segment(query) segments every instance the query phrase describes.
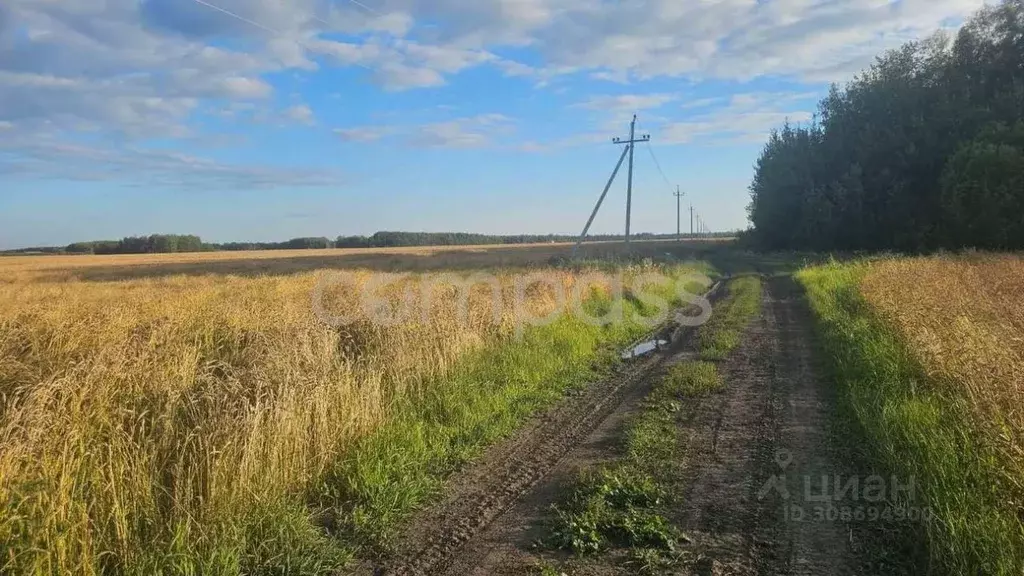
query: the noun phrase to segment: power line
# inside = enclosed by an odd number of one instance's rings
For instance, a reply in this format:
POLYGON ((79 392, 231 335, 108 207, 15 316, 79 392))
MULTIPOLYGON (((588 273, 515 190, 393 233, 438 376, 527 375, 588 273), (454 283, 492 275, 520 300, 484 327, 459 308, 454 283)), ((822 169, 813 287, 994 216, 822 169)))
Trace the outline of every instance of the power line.
POLYGON ((673 185, 667 177, 653 151, 653 148, 648 141, 647 144, 647 148, 659 172, 670 189, 673 185))
POLYGON ((197 3, 205 6, 237 19, 243 22, 247 23, 270 33, 285 36, 282 32, 275 30, 252 20, 248 19, 221 7, 202 0, 193 0, 197 3))
POLYGON ((630 237, 631 213, 633 176, 634 170, 634 154, 636 142, 647 142, 651 139, 649 135, 644 135, 639 138, 636 137, 636 132, 637 116, 634 114, 630 127, 630 135, 629 140, 624 141, 616 137, 612 141, 617 145, 622 144, 626 144, 629 150, 629 164, 627 186, 626 220, 625 231, 625 241, 627 253, 629 249, 630 237))
POLYGON ((677 184, 677 189, 674 195, 677 201, 677 241, 682 241, 681 222, 681 200, 685 195, 677 184))
POLYGON ((387 16, 379 11, 366 5, 358 0, 348 0, 349 2, 366 10, 378 16, 382 17, 387 16))
MULTIPOLYGON (((287 38, 287 35, 280 31, 239 15, 220 6, 215 5, 205 0, 192 0, 195 2, 251 25, 267 32, 283 37, 287 38)), ((312 52, 317 52, 301 40, 290 38, 288 39, 312 52)), ((371 71, 374 69, 359 62, 351 62, 355 65, 371 71)), ((356 0, 348 0, 355 4, 360 5, 369 10, 374 11, 356 0)), ((314 19, 326 24, 330 25, 330 23, 313 15, 314 19)))
MULTIPOLYGON (((358 0, 347 0, 352 4, 361 8, 379 17, 386 17, 387 15, 363 3, 358 0)), ((317 21, 330 26, 334 24, 317 16, 313 14, 312 18, 317 21)))
POLYGON ((649 141, 646 144, 650 155, 656 166, 658 171, 668 186, 671 191, 674 186, 663 170, 660 163, 657 158, 649 141))

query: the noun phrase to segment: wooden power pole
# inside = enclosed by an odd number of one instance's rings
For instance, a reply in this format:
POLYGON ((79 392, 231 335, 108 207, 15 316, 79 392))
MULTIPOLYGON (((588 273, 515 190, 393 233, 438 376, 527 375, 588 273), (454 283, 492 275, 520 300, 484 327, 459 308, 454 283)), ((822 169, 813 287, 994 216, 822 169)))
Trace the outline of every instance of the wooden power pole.
POLYGON ((677 190, 674 194, 677 200, 677 241, 682 241, 681 230, 681 198, 686 195, 681 192, 680 188, 681 187, 677 186, 677 190))
POLYGON ((633 174, 634 170, 634 145, 638 142, 650 142, 650 136, 646 134, 637 139, 635 132, 637 118, 634 114, 630 127, 630 135, 629 140, 622 140, 618 138, 613 138, 613 143, 626 145, 615 168, 573 250, 574 258, 579 247, 585 239, 594 220, 625 159, 629 156, 625 234, 625 240, 628 252, 630 239, 631 203, 633 174))
POLYGON ((636 137, 635 130, 637 118, 634 114, 630 127, 630 136, 628 141, 624 141, 618 138, 613 139, 614 144, 627 144, 629 152, 629 161, 627 191, 625 237, 626 249, 629 250, 630 236, 632 187, 634 168, 634 153, 635 143, 640 142, 650 142, 650 135, 645 135, 638 139, 636 137))

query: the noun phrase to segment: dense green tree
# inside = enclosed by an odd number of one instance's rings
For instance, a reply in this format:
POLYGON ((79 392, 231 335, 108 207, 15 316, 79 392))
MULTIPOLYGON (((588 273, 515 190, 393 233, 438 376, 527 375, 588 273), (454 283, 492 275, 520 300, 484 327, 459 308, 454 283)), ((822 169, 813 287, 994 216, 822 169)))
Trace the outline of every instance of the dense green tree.
POLYGON ((785 126, 770 136, 758 161, 751 187, 750 218, 754 226, 753 239, 766 248, 926 250, 941 247, 1024 247, 1024 235, 1015 231, 1016 217, 1006 212, 1021 210, 1020 128, 1012 128, 1024 115, 1024 0, 1006 0, 979 12, 952 39, 942 33, 881 55, 873 66, 842 88, 835 86, 821 103, 818 117, 808 126, 785 126))
POLYGON ((1024 246, 1024 121, 1010 129, 1000 124, 962 146, 947 164, 941 180, 941 201, 943 213, 944 233, 953 243, 991 249, 1015 248, 1024 246))

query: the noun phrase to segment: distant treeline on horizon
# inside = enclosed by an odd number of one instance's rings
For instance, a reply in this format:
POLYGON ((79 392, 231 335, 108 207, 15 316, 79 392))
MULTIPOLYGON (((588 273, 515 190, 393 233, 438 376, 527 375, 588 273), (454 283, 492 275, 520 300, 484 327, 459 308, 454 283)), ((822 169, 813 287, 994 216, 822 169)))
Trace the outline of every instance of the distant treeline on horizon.
MULTIPOLYGON (((128 237, 118 240, 79 242, 60 247, 35 247, 4 251, 0 254, 25 254, 32 253, 55 254, 121 254, 176 253, 219 251, 285 250, 348 248, 378 248, 393 247, 483 245, 492 244, 523 244, 576 241, 579 236, 550 234, 492 235, 469 233, 420 232, 400 232, 382 231, 369 236, 340 236, 335 239, 324 237, 310 237, 296 238, 282 242, 250 242, 206 243, 197 235, 156 234, 147 236, 128 237)), ((639 233, 632 237, 638 240, 674 239, 676 234, 639 233)), ((623 241, 624 235, 594 235, 586 237, 588 241, 623 241)), ((703 235, 707 237, 731 237, 735 232, 719 232, 703 235)))

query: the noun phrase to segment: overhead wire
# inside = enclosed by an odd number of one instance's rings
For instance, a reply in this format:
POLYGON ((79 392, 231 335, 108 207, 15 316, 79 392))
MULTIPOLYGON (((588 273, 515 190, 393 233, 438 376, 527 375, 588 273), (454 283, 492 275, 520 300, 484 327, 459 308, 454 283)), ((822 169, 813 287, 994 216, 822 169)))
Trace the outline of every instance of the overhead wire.
MULTIPOLYGON (((281 31, 244 17, 236 13, 214 4, 205 0, 192 0, 195 2, 260 29, 266 32, 287 38, 287 35, 281 31)), ((357 0, 347 0, 355 5, 359 6, 368 11, 380 16, 385 15, 357 0)), ((316 51, 308 46, 305 42, 292 38, 288 38, 292 41, 308 50, 316 51)), ((374 69, 359 62, 351 62, 355 65, 371 71, 374 69)), ((330 25, 327 21, 314 15, 312 18, 322 23, 330 25)))
MULTIPOLYGON (((660 162, 657 158, 649 139, 646 143, 648 151, 658 171, 673 194, 677 194, 678 186, 672 184, 672 183, 663 170, 660 162), (673 190, 674 187, 677 190, 673 190)), ((696 215, 698 223, 699 229, 703 224, 698 212, 696 215)), ((692 209, 692 202, 691 204, 691 211, 692 209)))
POLYGON ((204 0, 192 0, 197 3, 232 17, 268 32, 282 36, 285 36, 282 32, 266 26, 257 22, 241 16, 220 6, 215 5, 204 0))
POLYGON ((653 150, 653 148, 650 143, 650 139, 645 142, 649 153, 656 166, 658 171, 668 186, 670 190, 675 187, 665 173, 653 150))
POLYGON ((649 141, 647 141, 646 144, 649 152, 659 172, 670 189, 673 186, 669 179, 666 175, 662 168, 660 163, 657 158, 649 141))
POLYGON ((378 16, 383 17, 387 15, 369 6, 358 0, 348 0, 349 2, 362 8, 378 16))

